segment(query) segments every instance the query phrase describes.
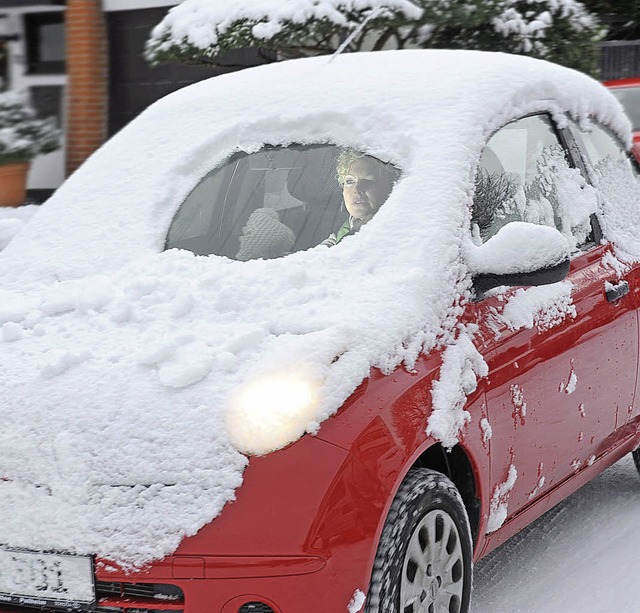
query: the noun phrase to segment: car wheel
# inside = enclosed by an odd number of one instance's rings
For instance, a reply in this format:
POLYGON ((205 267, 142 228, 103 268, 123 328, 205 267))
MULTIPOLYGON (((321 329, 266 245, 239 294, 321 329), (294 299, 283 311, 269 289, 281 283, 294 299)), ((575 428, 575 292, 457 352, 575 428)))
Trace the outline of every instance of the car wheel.
POLYGON ((632 454, 633 460, 634 458, 635 465, 639 473, 640 473, 640 446, 639 448, 633 451, 632 454))
POLYGON ((465 508, 457 489, 447 477, 433 470, 418 468, 410 471, 395 496, 383 529, 375 560, 366 608, 366 613, 468 613, 472 580, 472 550, 470 526, 465 508))

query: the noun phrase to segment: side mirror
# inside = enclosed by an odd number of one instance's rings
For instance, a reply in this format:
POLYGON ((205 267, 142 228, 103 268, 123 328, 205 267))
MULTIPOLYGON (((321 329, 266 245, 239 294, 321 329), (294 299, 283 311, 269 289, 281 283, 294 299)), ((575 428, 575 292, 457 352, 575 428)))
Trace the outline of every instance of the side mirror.
POLYGON ((564 279, 569 272, 570 260, 570 247, 563 235, 556 228, 523 222, 510 222, 502 228, 484 244, 469 251, 467 258, 467 263, 473 276, 473 283, 476 299, 480 299, 488 290, 501 286, 534 286, 555 283, 564 279))

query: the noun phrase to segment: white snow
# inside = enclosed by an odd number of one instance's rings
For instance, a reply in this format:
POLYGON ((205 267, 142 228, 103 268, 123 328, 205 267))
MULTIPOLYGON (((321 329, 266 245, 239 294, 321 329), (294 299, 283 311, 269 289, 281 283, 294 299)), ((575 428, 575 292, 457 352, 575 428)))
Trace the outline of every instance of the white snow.
POLYGON ((357 589, 354 593, 352 598, 348 606, 348 613, 357 613, 361 612, 365 602, 366 596, 361 590, 357 589))
POLYGON ((428 419, 427 434, 442 442, 445 448, 451 449, 458 441, 459 432, 471 418, 469 412, 464 409, 467 396, 474 392, 477 387, 478 377, 485 377, 488 373, 488 366, 474 345, 472 340, 474 331, 467 328, 461 329, 457 340, 445 349, 439 377, 432 385, 433 410, 428 419))
POLYGON ((513 406, 514 406, 513 417, 516 427, 519 425, 524 426, 526 422, 527 409, 527 405, 524 399, 524 393, 521 387, 515 383, 510 386, 510 393, 513 406))
POLYGON ((616 274, 619 281, 623 276, 631 267, 629 263, 622 262, 614 256, 613 252, 607 251, 604 255, 602 259, 602 265, 612 269, 616 274))
POLYGON ((545 477, 541 476, 538 481, 535 488, 534 489, 528 496, 529 500, 531 500, 536 497, 539 491, 543 488, 545 481, 545 477))
POLYGON ((569 380, 566 386, 563 391, 567 394, 571 394, 575 391, 578 379, 574 371, 572 370, 570 374, 569 380))
POLYGON ((492 429, 490 423, 486 417, 482 417, 480 421, 480 426, 482 431, 483 439, 485 443, 491 439, 492 435, 492 429))
POLYGON ((490 504, 490 511, 486 529, 486 533, 488 534, 497 530, 502 526, 507 517, 508 511, 508 498, 510 493, 514 486, 517 479, 517 471, 514 465, 510 463, 507 479, 503 482, 496 485, 490 504))
POLYGON ((470 283, 462 246, 469 232, 469 202, 474 168, 487 137, 503 124, 531 111, 548 111, 560 121, 596 116, 628 139, 628 123, 614 99, 598 83, 573 71, 522 57, 475 52, 417 51, 342 55, 329 64, 327 57, 272 65, 223 76, 191 86, 157 102, 94 154, 54 195, 0 254, 0 325, 4 325, 0 345, 0 418, 5 426, 0 433, 0 541, 10 546, 97 554, 128 566, 138 566, 174 551, 180 541, 216 517, 241 484, 248 453, 268 453, 318 429, 375 367, 387 372, 403 363, 411 370, 419 354, 447 344, 440 376, 433 388, 434 411, 427 429, 449 447, 468 418, 463 403, 487 368, 467 331, 454 332, 470 283), (264 144, 327 143, 359 148, 397 165, 404 173, 387 202, 361 232, 333 248, 312 249, 279 259, 242 262, 163 250, 167 229, 178 207, 200 179, 236 151, 257 152, 264 144), (268 402, 254 391, 283 382, 274 392, 282 402, 268 402))
POLYGON ((4 249, 18 232, 22 229, 33 215, 40 207, 37 205, 25 205, 20 207, 0 207, 0 252, 4 249))
POLYGON ((571 296, 572 284, 566 280, 555 284, 525 288, 520 288, 508 297, 502 311, 494 314, 496 320, 505 324, 512 330, 536 327, 539 331, 544 331, 562 323, 567 318, 575 318, 577 313, 571 296))
POLYGON ((569 244, 564 236, 554 228, 529 223, 514 221, 504 226, 485 243, 479 246, 468 244, 467 260, 471 273, 484 273, 490 271, 495 274, 508 274, 518 272, 527 272, 555 266, 568 258, 570 254, 569 244), (539 248, 544 243, 544 249, 539 248), (522 268, 525 262, 527 268, 522 268))

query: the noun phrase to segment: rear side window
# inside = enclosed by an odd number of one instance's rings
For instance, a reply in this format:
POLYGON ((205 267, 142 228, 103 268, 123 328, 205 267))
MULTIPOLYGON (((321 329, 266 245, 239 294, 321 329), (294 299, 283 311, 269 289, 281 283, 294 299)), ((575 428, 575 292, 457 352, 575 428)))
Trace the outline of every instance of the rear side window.
POLYGON ((186 249, 200 255, 219 255, 242 261, 260 258, 267 259, 279 257, 323 243, 332 246, 367 223, 387 198, 399 173, 395 167, 358 151, 345 150, 329 145, 307 146, 294 145, 287 147, 266 147, 255 153, 237 153, 205 176, 188 196, 176 214, 168 232, 166 247, 186 249))
POLYGON ((482 154, 476 175, 472 217, 473 228, 477 240, 486 241, 494 235, 506 224, 513 221, 521 221, 554 227, 564 234, 574 250, 590 241, 591 230, 590 215, 595 212, 597 204, 595 193, 588 185, 578 169, 572 166, 569 155, 561 141, 550 118, 544 114, 525 117, 508 124, 496 132, 489 140, 482 154))

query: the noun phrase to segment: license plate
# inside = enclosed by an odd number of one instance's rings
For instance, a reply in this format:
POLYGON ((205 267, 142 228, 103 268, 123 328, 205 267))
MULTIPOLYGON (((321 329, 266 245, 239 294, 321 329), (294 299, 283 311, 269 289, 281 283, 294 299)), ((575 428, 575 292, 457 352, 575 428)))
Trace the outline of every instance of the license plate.
POLYGON ((86 556, 77 556, 4 549, 0 549, 0 602, 15 604, 30 607, 54 607, 83 611, 95 608, 95 592, 92 557, 86 556))

